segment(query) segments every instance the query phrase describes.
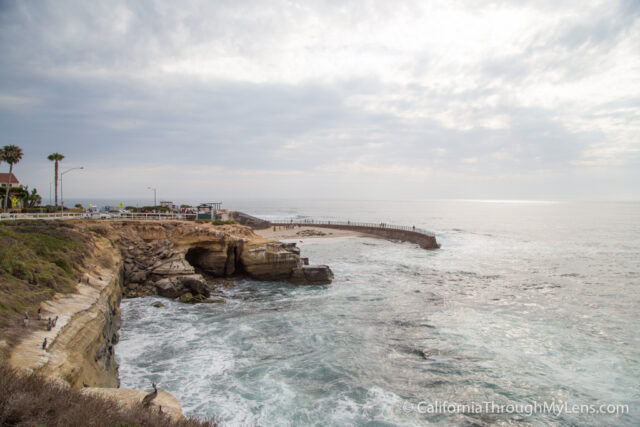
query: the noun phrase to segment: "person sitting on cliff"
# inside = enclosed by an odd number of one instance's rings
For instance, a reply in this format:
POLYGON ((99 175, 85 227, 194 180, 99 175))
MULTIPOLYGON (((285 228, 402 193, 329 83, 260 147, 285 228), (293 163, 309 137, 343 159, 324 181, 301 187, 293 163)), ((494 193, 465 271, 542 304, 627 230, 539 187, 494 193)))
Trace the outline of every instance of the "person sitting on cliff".
POLYGON ((29 323, 29 318, 27 310, 26 312, 25 310, 23 322, 24 327, 28 327, 29 323))
POLYGON ((46 350, 47 344, 47 338, 45 337, 43 342, 42 345, 42 349, 45 350, 46 350))
POLYGON ((38 321, 42 320, 41 312, 41 308, 39 307, 37 311, 37 319, 38 321))

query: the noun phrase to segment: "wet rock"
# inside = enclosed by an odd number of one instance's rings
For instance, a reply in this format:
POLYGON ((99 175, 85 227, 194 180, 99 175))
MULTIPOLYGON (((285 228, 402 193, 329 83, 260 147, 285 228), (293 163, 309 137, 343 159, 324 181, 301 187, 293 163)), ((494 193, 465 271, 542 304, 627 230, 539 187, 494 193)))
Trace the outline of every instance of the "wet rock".
POLYGON ((191 303, 194 298, 194 296, 189 292, 187 292, 183 294, 179 297, 180 302, 187 303, 191 303))
POLYGON ((315 285, 330 284, 334 277, 330 268, 326 265, 303 265, 302 267, 294 269, 290 281, 297 285, 315 285))
POLYGON ((181 293, 181 289, 178 289, 170 278, 162 279, 155 283, 156 290, 159 295, 164 297, 173 299, 178 297, 181 293))
POLYGON ((201 280, 189 277, 190 278, 182 278, 178 281, 182 286, 190 291, 194 295, 201 295, 205 297, 210 297, 210 292, 205 283, 204 280, 201 280))
POLYGON ((155 302, 151 305, 154 307, 160 308, 165 306, 162 302, 156 301, 158 302, 155 302))

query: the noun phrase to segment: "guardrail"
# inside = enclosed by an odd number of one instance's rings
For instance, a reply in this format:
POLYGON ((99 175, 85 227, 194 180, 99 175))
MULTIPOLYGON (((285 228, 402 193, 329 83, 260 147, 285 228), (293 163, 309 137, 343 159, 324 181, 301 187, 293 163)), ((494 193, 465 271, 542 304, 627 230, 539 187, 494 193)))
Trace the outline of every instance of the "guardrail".
POLYGON ((102 213, 0 213, 0 221, 25 220, 57 220, 80 219, 111 220, 131 219, 138 220, 195 220, 195 214, 161 213, 121 213, 113 214, 101 212, 102 213))
POLYGON ((418 227, 410 226, 395 225, 383 223, 372 223, 348 221, 321 221, 312 219, 296 220, 290 219, 292 220, 274 220, 268 221, 273 225, 299 225, 303 226, 305 225, 309 226, 318 225, 328 227, 332 225, 342 227, 356 227, 367 228, 400 230, 417 233, 432 237, 435 237, 435 233, 418 227))

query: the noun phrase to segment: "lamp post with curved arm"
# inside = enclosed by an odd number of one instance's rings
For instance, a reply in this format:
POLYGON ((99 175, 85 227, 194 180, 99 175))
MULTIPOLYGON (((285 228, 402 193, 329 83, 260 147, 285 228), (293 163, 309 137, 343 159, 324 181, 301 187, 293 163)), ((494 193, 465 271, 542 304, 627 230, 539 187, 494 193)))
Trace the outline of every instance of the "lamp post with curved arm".
POLYGON ((75 168, 71 168, 64 171, 60 174, 60 186, 61 206, 61 213, 64 213, 64 209, 63 188, 63 176, 67 173, 74 170, 84 169, 84 167, 73 167, 75 168))

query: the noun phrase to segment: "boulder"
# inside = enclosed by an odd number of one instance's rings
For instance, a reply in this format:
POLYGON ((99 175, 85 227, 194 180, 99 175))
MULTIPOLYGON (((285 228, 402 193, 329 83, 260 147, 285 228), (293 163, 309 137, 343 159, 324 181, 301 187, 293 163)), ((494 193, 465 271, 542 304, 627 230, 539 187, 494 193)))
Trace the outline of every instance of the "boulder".
POLYGON ((157 301, 153 303, 152 306, 158 308, 164 307, 164 304, 161 302, 159 301, 157 301))
POLYGON ((178 279, 179 283, 186 289, 187 289, 194 295, 201 295, 205 297, 210 297, 210 292, 205 283, 204 280, 191 277, 186 278, 182 278, 178 279))
POLYGON ((193 296, 190 292, 187 292, 183 294, 179 297, 180 302, 187 303, 192 301, 194 297, 193 296))
POLYGON ((156 276, 163 276, 186 275, 195 273, 195 269, 180 255, 163 262, 160 262, 153 266, 152 274, 156 276))
POLYGON ((326 265, 304 265, 301 267, 294 269, 290 280, 293 284, 300 285, 315 285, 330 284, 334 277, 330 268, 326 265))
POLYGON ((130 276, 129 277, 129 281, 135 283, 142 283, 147 280, 148 274, 146 271, 138 270, 133 272, 132 272, 130 276))
POLYGON ((159 295, 164 297, 173 299, 179 297, 182 289, 178 289, 170 278, 162 279, 155 283, 156 290, 159 295))

